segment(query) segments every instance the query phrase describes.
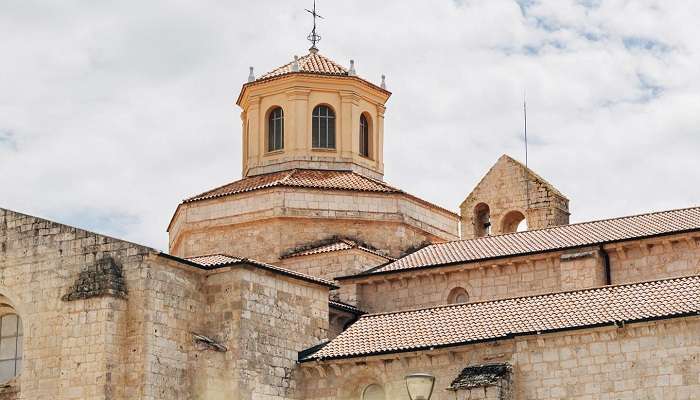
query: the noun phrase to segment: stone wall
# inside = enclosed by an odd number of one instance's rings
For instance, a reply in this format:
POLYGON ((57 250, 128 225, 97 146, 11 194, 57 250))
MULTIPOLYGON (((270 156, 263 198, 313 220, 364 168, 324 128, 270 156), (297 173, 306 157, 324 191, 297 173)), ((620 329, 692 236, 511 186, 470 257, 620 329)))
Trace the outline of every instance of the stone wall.
POLYGON ((356 238, 375 247, 386 251, 393 256, 398 256, 408 249, 430 242, 458 239, 458 215, 431 207, 400 194, 367 193, 280 188, 275 188, 179 205, 170 228, 170 253, 183 257, 188 257, 221 253, 275 263, 283 253, 297 247, 336 236, 356 238))
POLYGON ((550 184, 519 162, 504 154, 488 172, 460 205, 461 217, 461 229, 462 239, 469 239, 485 235, 481 232, 484 221, 479 221, 475 214, 476 207, 486 205, 489 210, 491 228, 491 234, 500 234, 515 231, 504 227, 510 212, 520 213, 527 219, 528 229, 536 229, 569 224, 568 200, 550 184))
POLYGON ((481 390, 460 391, 456 392, 445 390, 464 367, 486 363, 507 362, 513 365, 512 400, 537 399, 541 400, 568 399, 693 399, 700 389, 700 318, 696 316, 659 321, 630 324, 622 328, 604 327, 520 337, 509 340, 414 353, 401 353, 357 359, 323 361, 319 364, 301 364, 307 375, 304 385, 305 398, 317 400, 339 400, 360 399, 362 390, 372 383, 383 385, 386 399, 397 400, 408 399, 403 376, 411 373, 426 372, 437 377, 432 400, 477 399, 495 395, 495 391, 486 387, 481 390))
POLYGON ((448 296, 453 289, 460 287, 467 291, 470 302, 482 301, 558 291, 562 289, 559 253, 552 253, 546 258, 532 259, 517 257, 510 259, 443 267, 429 270, 418 271, 341 281, 343 287, 350 284, 358 284, 359 307, 369 312, 385 312, 405 309, 429 307, 448 303, 448 296))
POLYGON ((98 260, 108 256, 119 261, 125 269, 139 267, 150 250, 146 248, 0 208, 0 290, 13 304, 24 325, 24 357, 22 370, 18 378, 21 388, 21 399, 110 399, 124 381, 124 369, 120 364, 121 358, 118 327, 123 321, 121 313, 127 307, 125 298, 110 296, 91 297, 70 302, 61 299, 72 291, 81 272, 89 268, 98 260))
POLYGON ((22 320, 24 328, 24 354, 22 371, 15 381, 0 387, 0 399, 76 399, 230 399, 281 399, 294 398, 295 378, 293 371, 298 352, 328 338, 328 288, 247 266, 211 271, 199 269, 145 247, 34 217, 0 209, 0 293, 10 301, 22 320), (206 336, 228 348, 225 352, 196 340, 192 333, 206 336))
MULTIPOLYGON (((277 264, 283 267, 313 276, 319 277, 333 281, 336 277, 356 274, 385 263, 389 261, 388 259, 353 247, 353 249, 343 250, 317 254, 291 257, 283 259, 277 264)), ((358 305, 358 294, 356 286, 348 281, 347 284, 339 284, 340 289, 331 291, 331 298, 337 300, 354 305, 358 305)))
POLYGON ((606 250, 609 255, 611 266, 612 283, 625 283, 667 278, 700 274, 700 236, 696 233, 675 235, 605 246, 606 250))
POLYGON ((206 317, 208 330, 228 348, 228 352, 214 354, 209 361, 206 376, 208 386, 202 399, 234 399, 256 399, 277 400, 298 398, 296 391, 298 377, 294 375, 298 352, 318 344, 328 337, 328 288, 275 274, 252 267, 245 267, 214 273, 207 278, 207 291, 211 305, 206 317))
POLYGON ((429 269, 386 274, 341 281, 342 287, 355 285, 360 307, 370 312, 383 312, 405 309, 429 307, 447 303, 450 291, 458 287, 466 289, 471 302, 598 287, 608 284, 605 255, 607 254, 609 266, 610 284, 621 284, 700 274, 700 237, 695 233, 686 233, 604 245, 602 251, 600 246, 596 246, 525 256, 518 256, 494 260, 438 267, 429 269))
POLYGON ((307 255, 284 258, 276 265, 313 276, 331 280, 337 277, 360 273, 389 261, 389 259, 355 248, 350 249, 307 255))
POLYGON ((0 292, 12 301, 24 324, 24 352, 23 367, 18 379, 22 399, 107 399, 138 398, 143 399, 180 398, 189 396, 193 379, 192 340, 189 332, 198 324, 198 316, 204 314, 203 297, 199 294, 202 272, 172 265, 149 248, 38 218, 6 210, 0 211, 0 292))

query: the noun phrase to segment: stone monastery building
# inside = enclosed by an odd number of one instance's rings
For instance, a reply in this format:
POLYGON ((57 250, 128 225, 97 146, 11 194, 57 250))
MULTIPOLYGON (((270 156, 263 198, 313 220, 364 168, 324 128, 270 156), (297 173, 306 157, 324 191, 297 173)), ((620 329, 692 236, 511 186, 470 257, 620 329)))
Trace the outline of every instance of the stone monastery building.
POLYGON ((422 372, 435 377, 432 399, 700 399, 700 206, 569 225, 569 200, 547 181, 511 157, 502 156, 461 203, 459 215, 384 182, 384 120, 389 91, 329 59, 312 47, 311 52, 257 78, 251 75, 235 103, 242 109, 243 178, 180 202, 168 227, 169 253, 2 208, 0 214, 0 400, 28 399, 367 400, 409 399, 404 376, 422 372))

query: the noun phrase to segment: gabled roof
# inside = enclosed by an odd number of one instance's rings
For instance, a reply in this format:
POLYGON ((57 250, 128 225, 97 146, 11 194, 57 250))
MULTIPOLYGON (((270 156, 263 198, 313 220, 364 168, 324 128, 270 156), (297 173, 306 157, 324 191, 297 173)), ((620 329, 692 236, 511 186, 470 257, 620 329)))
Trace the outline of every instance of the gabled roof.
POLYGON ((215 254, 195 257, 181 258, 164 253, 160 253, 161 256, 183 262, 203 269, 210 270, 232 266, 247 265, 277 273, 294 278, 328 287, 332 289, 338 289, 338 287, 331 281, 291 270, 273 265, 250 259, 232 256, 224 254, 215 254))
POLYGON ((361 276, 410 270, 450 264, 474 262, 491 259, 589 246, 683 232, 700 230, 700 207, 658 212, 561 226, 472 239, 448 242, 430 245, 395 261, 356 276, 361 276))
POLYGON ((700 310, 700 276, 688 277, 549 294, 475 303, 469 303, 390 313, 364 315, 344 332, 317 351, 311 354, 306 353, 302 361, 345 358, 423 350, 511 338, 515 336, 642 321, 683 316, 697 315, 700 310))
POLYGON ((298 70, 294 72, 293 67, 294 60, 260 76, 256 81, 280 76, 296 72, 326 75, 348 75, 348 71, 346 68, 332 60, 316 52, 311 52, 308 54, 297 59, 298 70))
POLYGON ((458 217, 455 213, 393 187, 381 181, 370 178, 351 171, 302 169, 291 169, 283 171, 249 177, 233 182, 183 200, 183 203, 188 203, 205 200, 274 187, 293 187, 326 190, 341 190, 350 191, 401 194, 423 204, 458 217))
POLYGON ((493 171, 507 163, 514 164, 516 167, 521 168, 529 179, 542 185, 553 194, 567 200, 569 199, 549 182, 531 169, 519 161, 505 154, 503 154, 481 179, 470 193, 466 197, 463 203, 467 201, 482 183, 486 181, 487 177, 492 176, 493 171))
POLYGON ((389 260, 396 260, 383 254, 378 251, 365 246, 353 240, 344 238, 339 238, 337 239, 320 245, 302 249, 285 254, 280 258, 289 258, 301 256, 306 256, 339 251, 357 249, 383 258, 389 260))

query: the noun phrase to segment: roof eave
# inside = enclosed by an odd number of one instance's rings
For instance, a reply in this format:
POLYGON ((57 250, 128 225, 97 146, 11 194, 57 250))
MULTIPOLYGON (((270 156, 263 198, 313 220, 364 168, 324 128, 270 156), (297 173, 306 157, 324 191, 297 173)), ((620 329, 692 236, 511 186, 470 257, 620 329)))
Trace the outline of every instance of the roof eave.
POLYGON ((245 82, 242 86, 236 101, 236 105, 240 107, 246 91, 251 87, 268 82, 276 80, 299 76, 309 76, 325 78, 340 78, 351 79, 367 85, 371 88, 385 96, 384 101, 388 100, 393 93, 367 80, 355 75, 348 75, 324 73, 316 73, 299 71, 301 72, 292 72, 260 79, 250 82, 245 82))
MULTIPOLYGON (((365 272, 353 275, 340 276, 333 278, 336 280, 347 280, 388 275, 388 274, 410 272, 463 264, 470 264, 513 257, 520 257, 575 249, 619 243, 629 241, 644 240, 658 237, 662 237, 688 233, 700 232, 700 228, 688 229, 643 236, 584 244, 529 252, 509 254, 463 261, 456 261, 419 266, 410 268, 371 272, 365 272)), ((371 271, 381 267, 381 266, 368 270, 371 271)))

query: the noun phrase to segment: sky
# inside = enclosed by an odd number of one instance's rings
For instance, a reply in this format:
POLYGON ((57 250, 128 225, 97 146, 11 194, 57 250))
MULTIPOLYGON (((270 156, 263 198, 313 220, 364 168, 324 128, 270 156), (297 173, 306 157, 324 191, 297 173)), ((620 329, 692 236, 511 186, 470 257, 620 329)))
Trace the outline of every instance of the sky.
MULTIPOLYGON (((700 1, 543 0, 381 0, 318 0, 320 53, 347 66, 354 58, 358 75, 377 84, 384 73, 391 95, 385 116, 385 181, 453 211, 502 153, 524 161, 523 98, 527 99, 529 166, 570 198, 571 222, 575 222, 700 205, 700 1)), ((234 103, 251 65, 258 75, 307 53, 311 0, 257 1, 219 0, 122 2, 2 0, 0 10, 0 206, 167 250, 167 225, 178 203, 184 198, 241 178, 240 110, 234 103)))

